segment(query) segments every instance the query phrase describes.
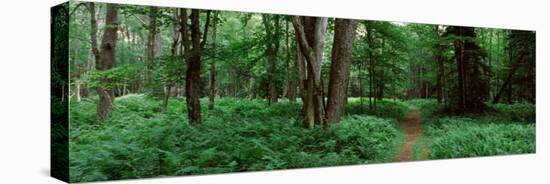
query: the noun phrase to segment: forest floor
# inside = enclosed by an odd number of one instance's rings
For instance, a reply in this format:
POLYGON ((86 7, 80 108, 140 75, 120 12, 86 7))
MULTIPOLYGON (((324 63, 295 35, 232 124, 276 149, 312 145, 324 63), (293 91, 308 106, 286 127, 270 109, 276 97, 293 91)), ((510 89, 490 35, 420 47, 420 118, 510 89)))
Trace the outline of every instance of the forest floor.
POLYGON ((428 149, 425 143, 424 136, 422 132, 422 122, 420 112, 416 109, 411 109, 406 116, 400 119, 399 121, 404 130, 405 134, 405 140, 394 160, 397 161, 408 161, 426 158, 428 157, 428 149), (418 146, 421 146, 421 153, 417 153, 417 149, 413 149, 418 146))
MULTIPOLYGON (((536 153, 535 104, 487 104, 496 110, 492 114, 455 116, 440 113, 445 106, 434 99, 417 99, 405 101, 390 99, 379 101, 376 107, 371 109, 358 98, 350 98, 346 108, 347 113, 340 122, 329 127, 301 128, 301 104, 283 100, 270 106, 262 99, 218 98, 213 109, 203 111, 201 126, 189 126, 185 99, 178 97, 170 99, 166 111, 160 109, 161 100, 152 96, 141 94, 131 94, 116 98, 112 117, 104 122, 96 121, 97 96, 86 98, 79 102, 75 100, 70 102, 70 178, 72 182, 85 182, 120 179, 132 179, 157 176, 175 176, 283 169, 305 168, 391 162, 457 158, 511 154, 536 153)), ((207 110, 208 99, 203 98, 200 104, 207 110)), ((60 131, 51 136, 65 135, 60 131)), ((65 131, 62 127, 54 130, 65 131)))

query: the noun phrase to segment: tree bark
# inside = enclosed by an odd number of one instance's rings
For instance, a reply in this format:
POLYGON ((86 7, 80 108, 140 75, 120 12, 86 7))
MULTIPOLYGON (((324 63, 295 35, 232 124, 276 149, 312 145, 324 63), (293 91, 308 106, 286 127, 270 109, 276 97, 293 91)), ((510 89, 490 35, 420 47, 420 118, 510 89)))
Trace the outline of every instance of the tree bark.
POLYGON ((293 19, 293 24, 301 52, 307 62, 306 71, 307 69, 307 76, 306 99, 303 99, 304 105, 304 128, 312 128, 314 123, 323 124, 325 116, 325 112, 323 94, 323 87, 321 73, 321 62, 323 55, 323 51, 325 43, 327 22, 328 22, 328 18, 311 17, 303 17, 303 22, 301 17, 295 16, 293 19), (314 119, 310 120, 312 111, 314 119))
MULTIPOLYGON (((99 61, 96 66, 96 69, 100 71, 107 70, 113 68, 115 64, 115 53, 117 36, 118 24, 118 18, 117 5, 111 4, 107 4, 106 21, 106 27, 103 36, 99 56, 100 54, 99 61)), ((110 118, 112 111, 114 99, 114 94, 112 88, 106 88, 99 86, 101 87, 97 87, 97 92, 99 97, 97 109, 97 116, 99 120, 105 120, 110 118)), ((109 82, 108 80, 103 82, 109 82)))
POLYGON ((298 69, 295 64, 294 68, 291 64, 291 55, 290 40, 289 25, 289 21, 285 21, 285 33, 286 37, 285 41, 286 51, 287 72, 287 90, 286 95, 289 100, 289 101, 294 102, 296 101, 296 89, 297 91, 296 84, 297 86, 296 79, 296 74, 298 69))
POLYGON ((145 17, 146 19, 148 31, 147 38, 146 58, 147 64, 145 73, 145 77, 144 75, 146 85, 151 85, 153 81, 152 76, 152 66, 155 55, 156 38, 157 34, 157 16, 158 8, 156 7, 150 7, 148 16, 145 17))
POLYGON ((96 14, 96 7, 94 2, 89 2, 88 7, 90 15, 90 23, 91 27, 90 32, 91 46, 92 52, 94 56, 94 61, 96 62, 96 66, 100 59, 100 55, 97 42, 97 38, 98 26, 96 14))
POLYGON ((485 80, 482 78, 481 71, 482 66, 481 59, 487 56, 481 50, 481 49, 473 40, 476 36, 475 31, 473 27, 466 27, 452 26, 450 28, 450 32, 458 37, 454 42, 455 56, 457 64, 458 74, 458 110, 462 113, 467 113, 471 112, 475 113, 484 111, 485 107, 482 101, 482 98, 484 94, 485 86, 485 80))
POLYGON ((207 39, 209 23, 210 21, 210 11, 207 11, 207 18, 204 26, 204 32, 201 40, 200 22, 199 17, 200 10, 194 9, 191 10, 191 40, 189 40, 189 34, 187 28, 187 10, 182 7, 181 11, 182 31, 185 56, 185 61, 187 65, 187 70, 186 74, 185 87, 186 101, 188 112, 189 123, 192 125, 197 125, 201 123, 200 94, 201 96, 201 80, 200 76, 201 66, 201 54, 207 39))
POLYGON ((333 45, 332 50, 332 58, 330 72, 327 111, 327 123, 335 123, 339 121, 341 117, 345 112, 345 108, 347 103, 347 88, 349 80, 351 60, 352 56, 353 42, 355 35, 355 30, 357 26, 357 22, 355 20, 345 19, 336 19, 333 45))
POLYGON ((217 30, 218 15, 219 14, 215 13, 214 17, 212 35, 213 58, 213 59, 210 64, 210 70, 209 68, 210 77, 209 84, 210 88, 209 95, 209 100, 208 109, 212 110, 214 107, 215 98, 217 89, 216 84, 216 64, 217 56, 216 52, 217 30))

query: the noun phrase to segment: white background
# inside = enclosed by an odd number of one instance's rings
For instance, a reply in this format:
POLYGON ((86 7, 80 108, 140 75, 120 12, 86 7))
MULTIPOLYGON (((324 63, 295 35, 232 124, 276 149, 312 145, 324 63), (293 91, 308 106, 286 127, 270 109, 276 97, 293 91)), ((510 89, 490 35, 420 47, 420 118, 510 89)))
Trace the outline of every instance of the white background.
MULTIPOLYGON (((114 2, 168 6, 180 6, 200 8, 293 14, 412 22, 537 30, 537 153, 528 155, 504 156, 477 158, 385 164, 262 172, 153 179, 119 181, 114 183, 247 183, 362 183, 474 183, 549 183, 550 164, 548 143, 550 139, 547 122, 550 118, 548 104, 548 73, 549 45, 550 6, 543 0, 500 1, 478 0, 376 0, 370 2, 366 0, 333 0, 327 1, 311 0, 158 0, 109 0, 114 2)), ((63 183, 55 179, 49 177, 49 66, 50 22, 49 7, 64 1, 61 0, 2 0, 0 8, 0 170, 0 183, 63 183)))

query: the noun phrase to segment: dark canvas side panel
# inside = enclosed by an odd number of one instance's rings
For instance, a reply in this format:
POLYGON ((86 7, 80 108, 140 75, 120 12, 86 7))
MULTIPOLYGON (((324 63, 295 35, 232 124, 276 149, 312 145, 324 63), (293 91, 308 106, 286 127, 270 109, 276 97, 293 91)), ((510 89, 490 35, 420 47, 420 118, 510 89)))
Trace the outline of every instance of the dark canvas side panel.
POLYGON ((65 3, 51 8, 51 75, 51 105, 50 109, 51 117, 51 176, 63 181, 68 182, 69 178, 69 155, 68 138, 69 130, 68 93, 69 71, 68 60, 69 55, 68 51, 69 35, 69 16, 68 7, 69 3, 65 3))

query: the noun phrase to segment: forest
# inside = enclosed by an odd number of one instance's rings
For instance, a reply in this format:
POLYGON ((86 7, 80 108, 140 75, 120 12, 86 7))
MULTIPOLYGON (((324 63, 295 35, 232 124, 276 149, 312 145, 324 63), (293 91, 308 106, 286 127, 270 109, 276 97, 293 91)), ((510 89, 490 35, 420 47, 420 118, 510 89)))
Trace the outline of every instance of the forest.
POLYGON ((500 155, 535 153, 535 106, 536 102, 535 31, 408 23, 193 9, 140 6, 84 2, 74 2, 65 7, 69 20, 68 58, 70 74, 68 81, 58 80, 60 95, 52 96, 52 101, 69 101, 70 110, 69 143, 70 182, 77 182, 283 169, 500 155))

